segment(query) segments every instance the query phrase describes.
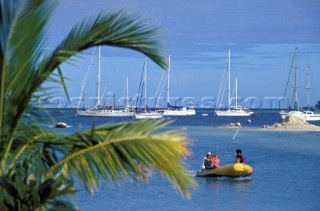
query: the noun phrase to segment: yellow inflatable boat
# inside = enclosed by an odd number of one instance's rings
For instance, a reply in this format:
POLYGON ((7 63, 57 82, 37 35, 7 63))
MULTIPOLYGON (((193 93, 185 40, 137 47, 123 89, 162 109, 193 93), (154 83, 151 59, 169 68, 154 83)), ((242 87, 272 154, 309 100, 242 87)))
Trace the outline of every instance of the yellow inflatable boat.
POLYGON ((252 174, 253 170, 249 165, 241 163, 236 163, 238 164, 232 164, 224 166, 221 166, 217 168, 209 170, 204 170, 206 169, 197 172, 196 175, 196 176, 203 177, 224 177, 222 176, 229 177, 244 177, 249 176, 252 174))

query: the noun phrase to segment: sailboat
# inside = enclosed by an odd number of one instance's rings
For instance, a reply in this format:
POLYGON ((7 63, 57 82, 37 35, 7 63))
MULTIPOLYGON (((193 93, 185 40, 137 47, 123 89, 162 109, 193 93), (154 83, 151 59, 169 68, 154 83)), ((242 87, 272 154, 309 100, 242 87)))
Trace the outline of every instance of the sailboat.
MULTIPOLYGON (((303 118, 307 121, 320 121, 320 114, 316 114, 312 111, 309 110, 310 104, 310 67, 309 65, 308 70, 307 77, 308 75, 307 87, 306 87, 308 95, 307 94, 308 105, 308 109, 305 111, 299 111, 298 100, 298 94, 297 87, 298 89, 297 82, 297 74, 298 66, 297 62, 298 52, 298 48, 295 48, 295 51, 293 57, 291 66, 289 70, 289 76, 286 89, 287 90, 290 78, 291 68, 294 68, 294 84, 293 88, 294 104, 294 109, 293 111, 297 113, 299 116, 303 118)), ((280 114, 282 119, 283 119, 291 112, 289 111, 283 111, 283 110, 278 113, 280 114)))
POLYGON ((144 95, 144 111, 136 112, 134 116, 132 116, 136 119, 158 119, 163 118, 163 116, 162 112, 156 111, 148 111, 147 108, 147 73, 146 60, 145 58, 143 70, 144 71, 143 75, 144 75, 143 83, 144 95))
POLYGON ((307 121, 320 121, 320 114, 316 114, 312 111, 308 110, 310 109, 310 88, 311 90, 310 83, 310 66, 308 66, 308 80, 306 89, 307 91, 307 100, 308 106, 307 104, 307 109, 306 111, 302 111, 302 114, 301 114, 306 120, 307 121))
POLYGON ((163 115, 166 116, 191 116, 196 114, 195 110, 194 108, 178 107, 170 105, 169 101, 170 99, 170 62, 170 57, 169 55, 168 61, 169 65, 168 63, 167 80, 167 108, 163 111, 163 115))
POLYGON ((133 110, 128 107, 127 107, 123 109, 116 109, 115 106, 110 108, 111 107, 102 106, 100 102, 100 72, 101 50, 99 45, 98 50, 98 65, 97 84, 97 97, 96 106, 92 108, 81 108, 76 110, 77 115, 82 116, 86 116, 105 117, 130 117, 134 115, 135 114, 133 110))
POLYGON ((248 110, 249 109, 242 108, 242 107, 238 105, 237 86, 237 78, 236 81, 236 104, 235 106, 231 106, 231 102, 230 85, 230 48, 228 51, 228 91, 227 89, 228 95, 228 105, 227 110, 215 110, 215 115, 218 116, 250 116, 254 114, 253 112, 248 110))

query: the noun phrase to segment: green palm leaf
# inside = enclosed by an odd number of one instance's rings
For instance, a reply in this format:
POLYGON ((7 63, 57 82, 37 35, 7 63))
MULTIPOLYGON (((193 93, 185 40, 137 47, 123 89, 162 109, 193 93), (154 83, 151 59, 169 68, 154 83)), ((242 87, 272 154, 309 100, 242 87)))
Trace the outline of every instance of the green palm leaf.
POLYGON ((186 146, 186 138, 178 131, 169 131, 153 134, 154 131, 166 125, 159 122, 141 121, 137 124, 131 123, 123 123, 119 125, 112 130, 98 130, 93 134, 89 134, 89 131, 83 133, 84 139, 89 139, 94 140, 99 143, 79 150, 68 155, 49 169, 51 173, 62 170, 68 175, 70 171, 75 174, 86 188, 91 191, 98 187, 100 175, 110 182, 113 181, 122 182, 129 177, 135 181, 144 180, 148 179, 146 174, 153 166, 160 171, 184 194, 189 197, 190 193, 188 188, 195 185, 193 179, 188 175, 186 166, 183 163, 183 158, 191 155, 186 146))
MULTIPOLYGON (((2 61, 1 71, 4 76, 1 80, 1 84, 5 87, 0 91, 5 94, 0 98, 7 97, 2 99, 4 103, 1 108, 1 118, 5 125, 0 125, 2 127, 2 131, 7 133, 7 138, 11 136, 12 131, 17 125, 29 102, 33 94, 39 86, 34 87, 34 81, 39 80, 43 80, 48 77, 37 73, 37 66, 41 60, 43 52, 46 29, 46 25, 55 5, 55 1, 43 1, 32 0, 28 1, 23 1, 18 9, 14 12, 15 18, 10 22, 2 22, 5 28, 11 28, 7 35, 1 34, 1 36, 7 37, 3 47, 5 56, 2 61)), ((2 137, 1 141, 9 141, 3 137, 2 137)))
POLYGON ((163 173, 174 186, 186 196, 190 196, 189 188, 196 186, 193 178, 188 175, 188 171, 183 159, 191 154, 187 147, 188 142, 181 131, 170 131, 160 132, 169 123, 146 121, 121 123, 114 125, 93 126, 90 130, 68 135, 60 135, 50 132, 43 128, 37 123, 38 119, 34 118, 32 122, 23 122, 22 118, 26 109, 31 107, 32 99, 37 91, 37 97, 49 97, 48 90, 41 86, 47 79, 57 83, 63 87, 67 96, 66 86, 61 68, 62 64, 87 49, 99 45, 107 45, 132 49, 144 54, 161 67, 166 68, 166 59, 162 56, 164 47, 159 28, 153 26, 135 15, 129 14, 124 11, 102 12, 95 16, 88 17, 75 26, 61 43, 51 51, 44 50, 48 23, 57 1, 35 0, 0 0, 1 17, 0 22, 0 151, 0 199, 0 206, 11 210, 46 209, 50 203, 53 208, 70 207, 68 203, 57 198, 74 192, 72 181, 68 176, 73 175, 77 176, 87 190, 93 190, 99 186, 99 178, 103 177, 108 181, 121 183, 129 179, 136 181, 146 181, 148 173, 154 168, 163 173), (53 74, 57 69, 57 75, 53 78, 53 74))
POLYGON ((139 51, 146 55, 162 67, 166 68, 166 59, 160 55, 163 50, 161 49, 162 43, 154 40, 159 40, 160 36, 159 29, 150 25, 146 25, 136 16, 126 14, 122 11, 110 13, 103 12, 96 16, 89 17, 75 26, 64 41, 51 53, 42 50, 44 41, 47 22, 55 5, 55 1, 29 0, 19 8, 19 12, 15 19, 11 24, 10 36, 5 44, 5 48, 7 52, 2 69, 3 73, 7 73, 6 81, 11 83, 6 84, 6 93, 10 96, 5 103, 5 105, 12 105, 6 110, 9 118, 5 120, 7 127, 16 127, 17 123, 20 119, 30 100, 32 95, 49 76, 57 68, 71 57, 88 48, 99 45, 108 45, 128 48, 139 51))

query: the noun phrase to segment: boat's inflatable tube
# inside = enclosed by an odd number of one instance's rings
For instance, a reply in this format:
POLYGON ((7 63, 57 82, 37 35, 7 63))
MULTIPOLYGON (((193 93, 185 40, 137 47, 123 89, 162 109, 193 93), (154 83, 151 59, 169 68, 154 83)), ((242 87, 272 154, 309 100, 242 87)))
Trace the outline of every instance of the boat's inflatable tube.
POLYGON ((196 176, 203 177, 223 177, 221 176, 230 177, 244 177, 249 176, 252 174, 253 170, 249 165, 241 163, 236 163, 238 164, 232 164, 224 166, 221 166, 211 170, 202 170, 197 172, 196 175, 196 176))

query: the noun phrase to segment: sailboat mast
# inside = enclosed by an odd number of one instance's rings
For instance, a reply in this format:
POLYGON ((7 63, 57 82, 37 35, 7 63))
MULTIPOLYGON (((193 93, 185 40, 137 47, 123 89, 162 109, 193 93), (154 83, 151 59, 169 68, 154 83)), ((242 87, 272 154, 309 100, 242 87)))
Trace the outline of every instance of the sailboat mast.
POLYGON ((146 64, 146 60, 145 58, 144 65, 144 99, 145 103, 144 101, 145 107, 145 112, 147 112, 147 77, 146 64))
POLYGON ((307 80, 307 88, 306 86, 307 92, 307 101, 308 105, 307 103, 308 107, 308 111, 309 111, 310 103, 310 88, 311 90, 310 83, 310 65, 308 65, 307 80))
POLYGON ((129 87, 128 82, 128 78, 127 76, 126 83, 126 88, 127 96, 126 94, 127 102, 127 108, 129 108, 129 89, 128 85, 129 87))
POLYGON ((298 105, 298 100, 297 85, 297 71, 298 67, 297 60, 298 48, 295 48, 294 59, 294 71, 295 69, 294 74, 294 110, 299 110, 298 105))
POLYGON ((171 57, 169 54, 168 62, 168 66, 167 81, 167 107, 168 107, 170 99, 170 74, 171 68, 170 57, 171 57))
POLYGON ((228 110, 230 110, 231 101, 230 103, 231 100, 229 99, 231 98, 230 93, 230 48, 228 51, 228 110))
POLYGON ((238 100, 238 96, 237 91, 238 87, 237 89, 237 77, 236 80, 236 88, 235 86, 236 90, 235 93, 236 91, 236 108, 238 108, 238 103, 237 105, 238 100))
POLYGON ((97 81, 97 97, 96 106, 97 108, 100 104, 100 72, 101 72, 100 68, 100 64, 101 56, 100 58, 101 50, 99 45, 98 50, 98 66, 97 81))

